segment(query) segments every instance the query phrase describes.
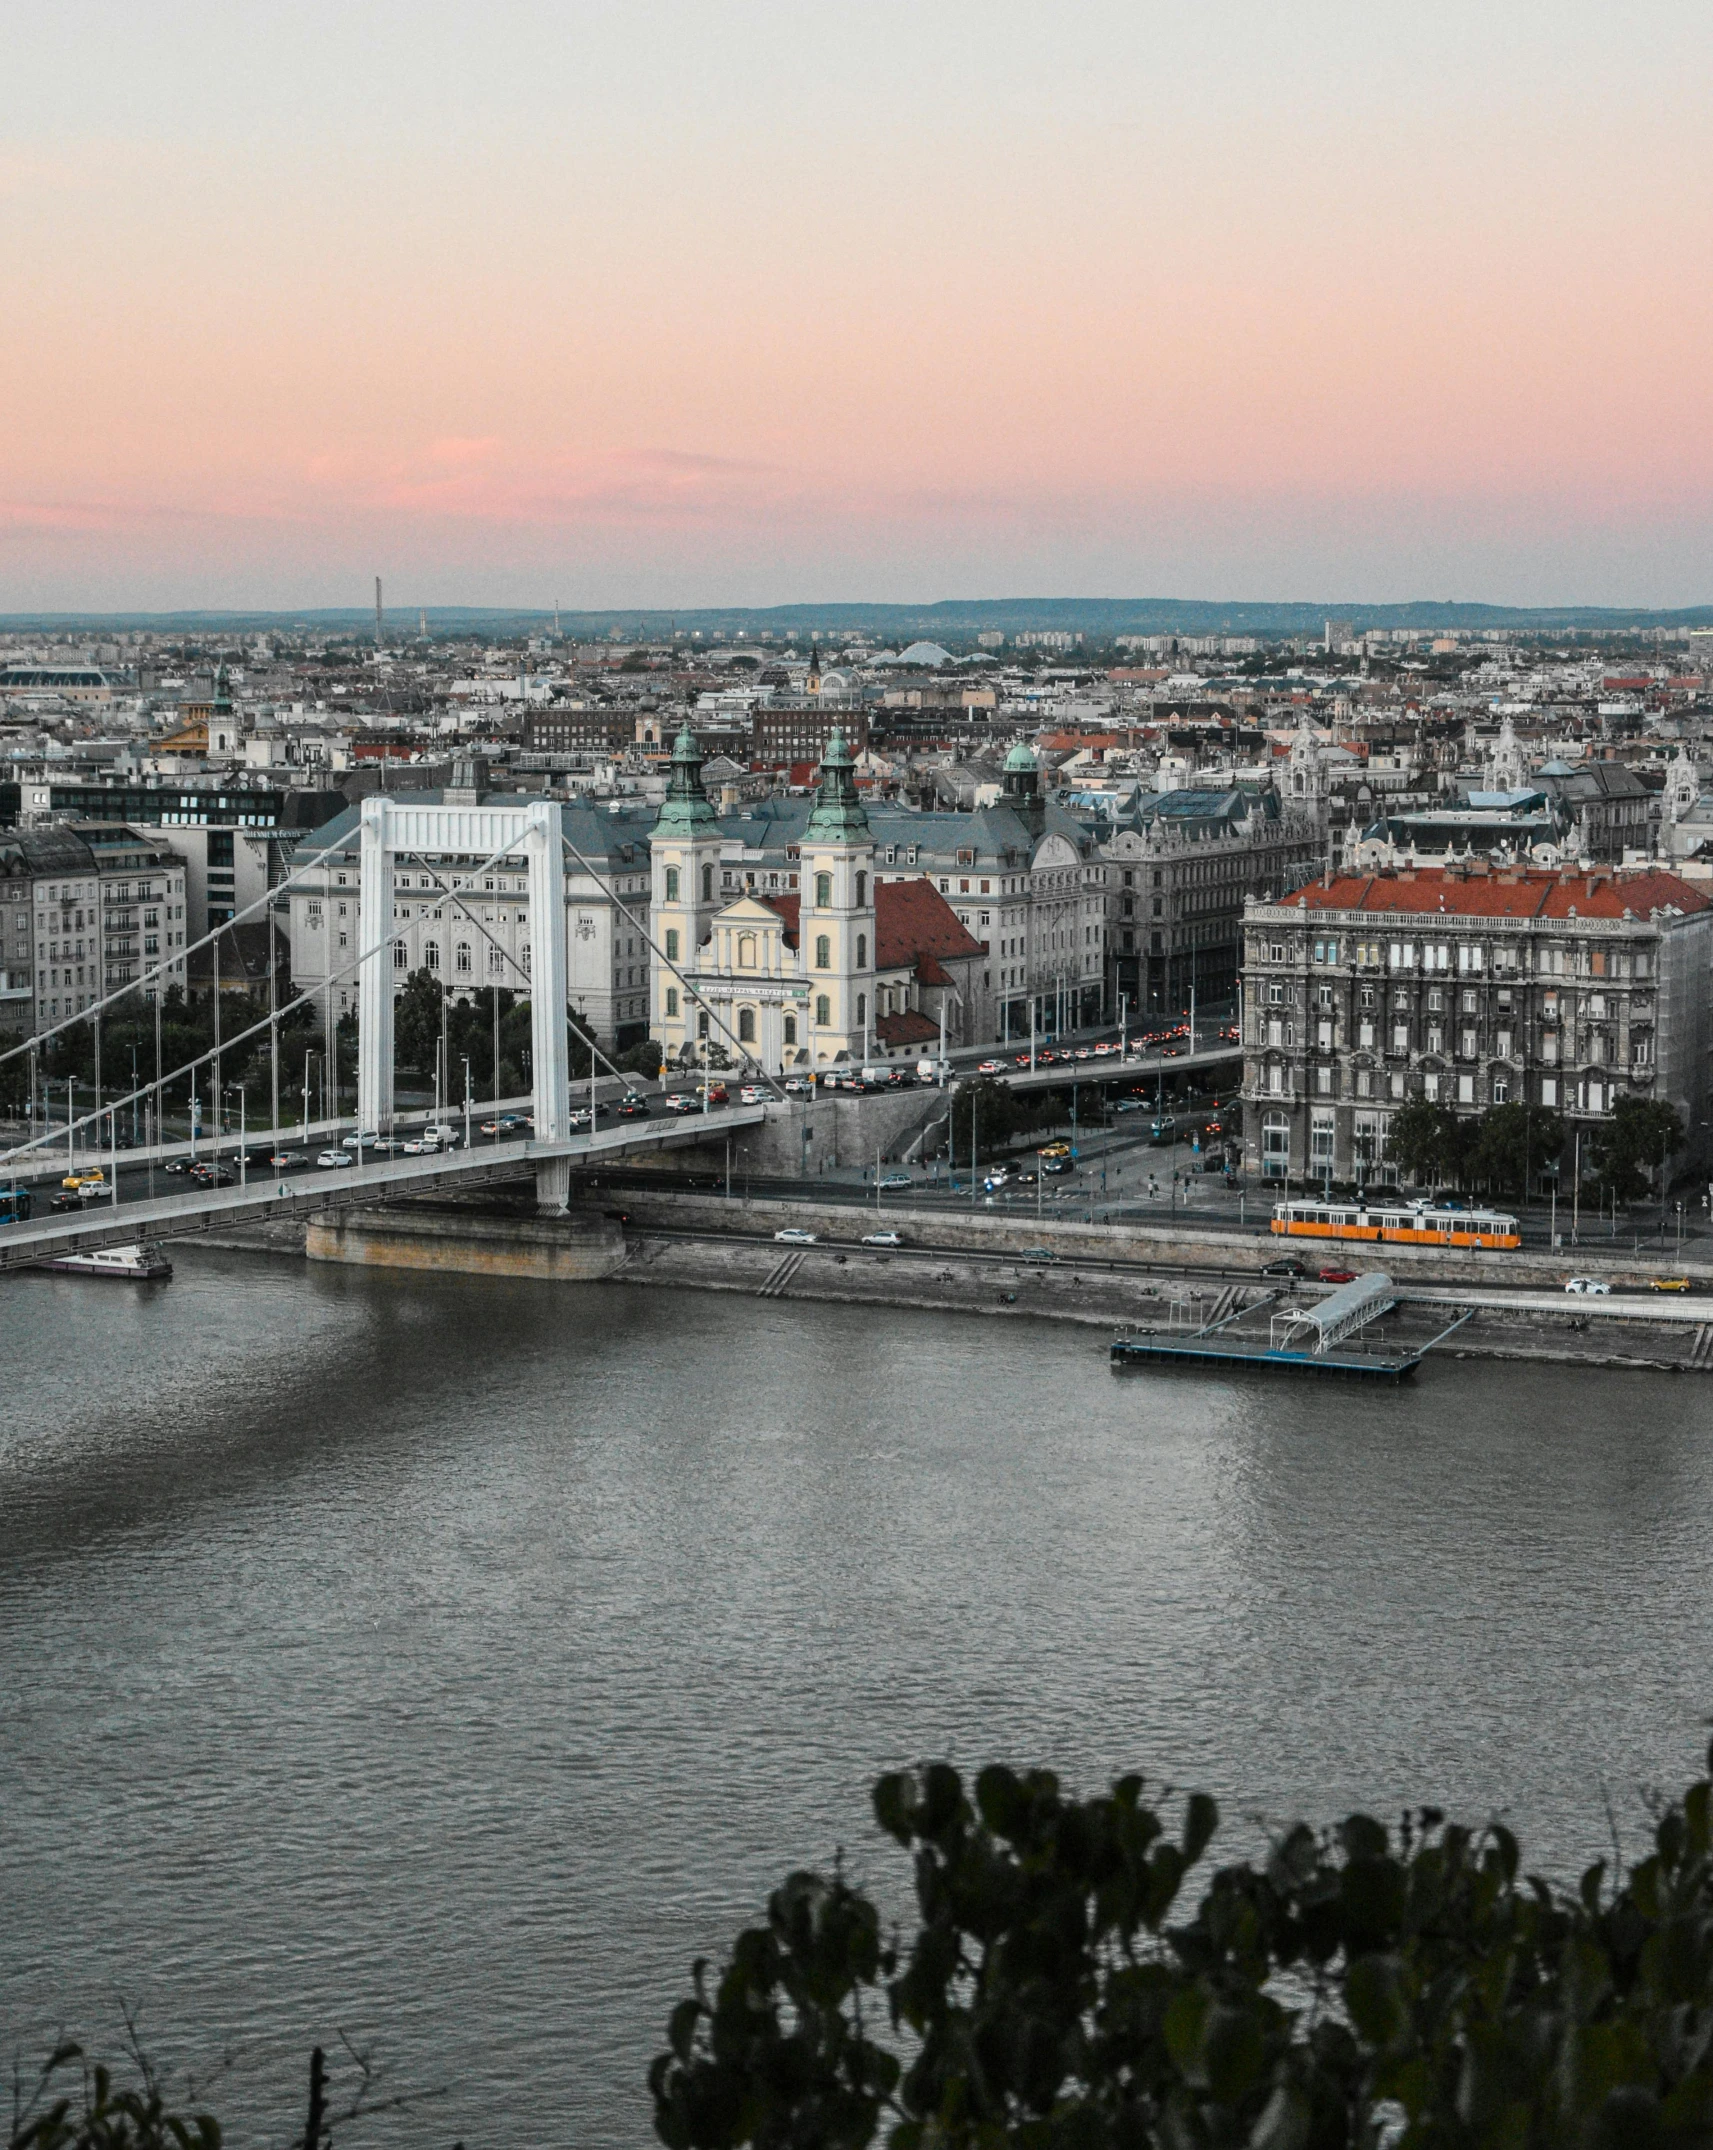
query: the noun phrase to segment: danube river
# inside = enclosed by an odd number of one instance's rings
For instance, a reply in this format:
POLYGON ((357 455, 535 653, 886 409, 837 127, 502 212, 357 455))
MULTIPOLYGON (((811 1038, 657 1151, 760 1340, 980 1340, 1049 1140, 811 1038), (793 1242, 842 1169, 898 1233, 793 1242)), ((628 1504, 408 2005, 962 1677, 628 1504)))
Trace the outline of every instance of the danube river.
POLYGON ((644 2071, 696 1953, 718 1954, 776 1877, 839 1846, 895 1901, 900 1871, 866 1816, 870 1778, 913 1757, 1051 1762, 1084 1787, 1128 1767, 1218 1793, 1236 1846, 1269 1820, 1432 1799, 1475 1819, 1505 1809, 1538 1863, 1562 1872, 1606 1847, 1606 1794, 1631 1845, 1641 1838, 1640 1785, 1687 1780, 1713 1697, 1713 1386, 1695 1380, 1443 1363, 1400 1392, 1108 1372, 1098 1331, 663 1291, 397 1277, 196 1251, 163 1290, 34 1277, 0 1284, 0 2037, 7 2066, 65 2028, 111 2048, 126 2004, 163 2062, 196 2071, 239 2145, 287 2137, 311 2043, 345 2037, 376 2056, 389 2091, 445 2088, 443 2100, 361 2139, 623 2147, 651 2140, 644 2071))

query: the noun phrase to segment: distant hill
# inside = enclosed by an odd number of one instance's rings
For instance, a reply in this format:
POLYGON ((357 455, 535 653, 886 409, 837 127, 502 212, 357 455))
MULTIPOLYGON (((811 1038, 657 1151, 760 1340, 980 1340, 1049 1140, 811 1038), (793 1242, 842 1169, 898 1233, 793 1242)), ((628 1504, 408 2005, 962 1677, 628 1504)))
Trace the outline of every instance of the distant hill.
MULTIPOLYGON (((676 629, 733 635, 861 632, 884 638, 969 639, 982 632, 1065 631, 1102 641, 1118 634, 1318 636, 1328 619, 1348 620, 1357 633, 1372 628, 1505 628, 1523 630, 1670 628, 1713 625, 1713 605, 1668 610, 1578 606, 1522 608, 1452 600, 1375 604, 1340 601, 1280 603, 1146 598, 1016 598, 939 601, 921 606, 875 603, 790 604, 765 608, 610 609, 559 613, 562 632, 575 639, 657 639, 676 629)), ((136 630, 197 636, 275 631, 366 635, 373 632, 373 611, 357 607, 304 610, 189 610, 164 613, 55 613, 0 615, 0 629, 15 632, 118 632, 136 630)), ((552 623, 552 609, 430 606, 425 613, 431 632, 520 633, 552 623)), ((388 633, 404 641, 414 634, 419 607, 402 604, 388 615, 388 633)))

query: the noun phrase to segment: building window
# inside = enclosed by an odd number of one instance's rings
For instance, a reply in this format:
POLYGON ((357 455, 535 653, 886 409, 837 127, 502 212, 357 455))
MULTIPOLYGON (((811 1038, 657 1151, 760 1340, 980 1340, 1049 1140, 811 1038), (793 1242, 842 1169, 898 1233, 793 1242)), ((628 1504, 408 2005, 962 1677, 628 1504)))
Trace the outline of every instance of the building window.
POLYGON ((865 1026, 867 1019, 867 994, 859 992, 856 998, 856 1022, 859 1027, 865 1026))
POLYGON ((469 976, 472 970, 472 951, 469 944, 460 942, 455 948, 455 965, 457 973, 461 976, 469 976))
POLYGON ((440 952, 438 942, 429 940, 425 948, 425 961, 427 968, 431 971, 438 971, 440 964, 440 952))
POLYGON ((815 1020, 818 1025, 825 1026, 830 1025, 830 997, 824 994, 817 996, 815 1004, 815 1020))
POLYGON ((674 987, 668 987, 665 994, 665 1014, 668 1019, 676 1019, 679 1012, 679 1002, 678 989, 674 987))
POLYGON ((502 976, 504 968, 504 952, 497 947, 490 946, 488 954, 488 962, 487 966, 490 977, 502 976))
POLYGON ((832 886, 833 878, 830 872, 818 872, 815 876, 815 903, 818 908, 830 907, 832 903, 832 886))
POLYGON ((866 905, 867 897, 867 872, 859 870, 856 875, 856 907, 861 908, 866 905))
POLYGON ((815 941, 815 967, 823 970, 831 967, 830 946, 830 937, 826 935, 818 935, 815 941))
POLYGON ((702 899, 705 904, 713 901, 713 865, 704 865, 702 871, 702 899))
POLYGON ((750 1007, 744 1007, 739 1010, 738 1019, 738 1037, 741 1044, 752 1044, 756 1039, 756 1011, 750 1007))
POLYGON ((393 961, 395 969, 402 970, 407 969, 407 951, 405 945, 402 941, 395 941, 393 948, 393 961))
POLYGON ((668 962, 676 963, 679 959, 679 945, 680 937, 678 929, 667 929, 665 936, 665 949, 668 962))
POLYGON ((867 968, 867 943, 866 934, 858 933, 856 947, 856 966, 859 970, 867 968))
POLYGON ((752 934, 742 934, 738 940, 738 967, 753 970, 756 966, 756 937, 752 934))
POLYGON ((676 866, 668 866, 665 870, 665 889, 664 900, 669 903, 677 903, 680 897, 680 869, 676 866))
POLYGON ((795 1046, 797 1042, 797 1023, 795 1015, 787 1014, 783 1019, 783 1043, 788 1046, 795 1046))
POLYGON ((1492 1085, 1492 1097, 1495 1105, 1503 1104, 1508 1101, 1509 1091, 1508 1079, 1502 1075, 1494 1078, 1492 1085))

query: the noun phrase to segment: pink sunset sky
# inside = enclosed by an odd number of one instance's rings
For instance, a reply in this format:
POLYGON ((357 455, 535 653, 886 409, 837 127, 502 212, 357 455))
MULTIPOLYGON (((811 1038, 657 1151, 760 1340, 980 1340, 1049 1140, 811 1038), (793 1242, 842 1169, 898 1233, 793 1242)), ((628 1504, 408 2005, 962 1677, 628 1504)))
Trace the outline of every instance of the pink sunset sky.
POLYGON ((394 604, 655 605, 1074 594, 1681 605, 1713 600, 1713 13, 1704 0, 1392 0, 1173 0, 981 0, 671 0, 368 4, 60 0, 11 19, 0 171, 0 610, 362 604, 378 571, 394 604))

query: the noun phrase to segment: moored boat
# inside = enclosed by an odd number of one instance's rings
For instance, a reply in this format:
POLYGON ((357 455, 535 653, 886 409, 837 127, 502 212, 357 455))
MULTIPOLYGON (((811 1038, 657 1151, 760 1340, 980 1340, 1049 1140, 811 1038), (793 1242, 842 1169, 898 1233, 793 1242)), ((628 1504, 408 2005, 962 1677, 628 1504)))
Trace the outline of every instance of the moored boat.
POLYGON ((89 1252, 61 1255, 45 1260, 39 1267, 55 1272, 138 1281, 165 1281, 173 1275, 172 1264, 159 1244, 146 1241, 89 1252))

